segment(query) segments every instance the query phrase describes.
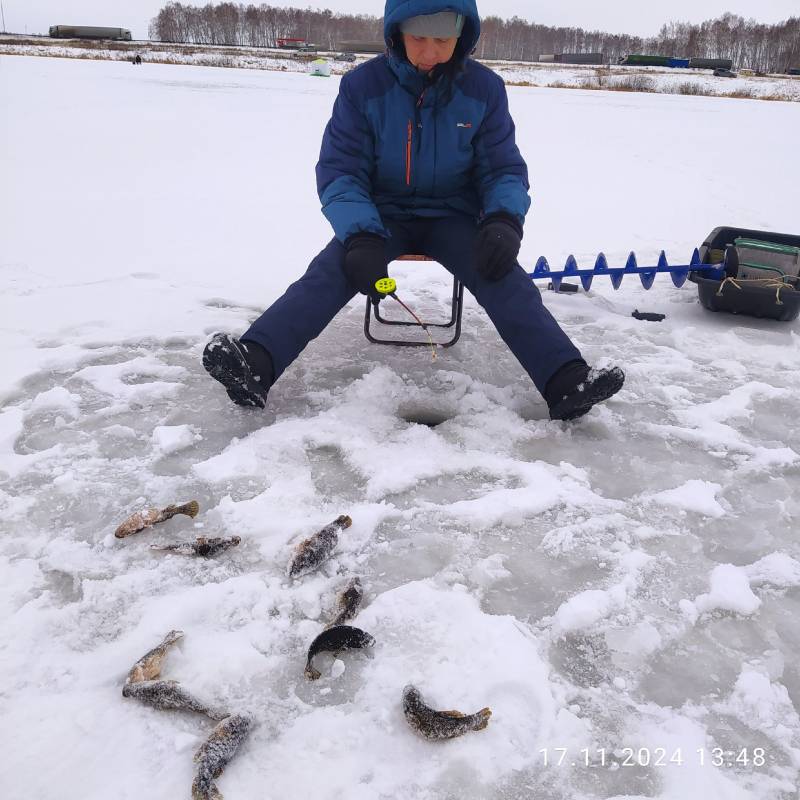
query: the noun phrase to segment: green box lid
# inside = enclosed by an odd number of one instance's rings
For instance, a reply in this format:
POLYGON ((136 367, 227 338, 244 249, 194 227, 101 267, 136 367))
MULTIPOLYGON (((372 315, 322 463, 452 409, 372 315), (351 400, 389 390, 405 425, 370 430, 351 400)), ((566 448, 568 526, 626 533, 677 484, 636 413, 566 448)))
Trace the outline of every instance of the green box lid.
POLYGON ((738 247, 746 248, 779 254, 797 256, 800 252, 800 248, 786 245, 758 240, 743 238, 736 238, 733 243, 738 247))

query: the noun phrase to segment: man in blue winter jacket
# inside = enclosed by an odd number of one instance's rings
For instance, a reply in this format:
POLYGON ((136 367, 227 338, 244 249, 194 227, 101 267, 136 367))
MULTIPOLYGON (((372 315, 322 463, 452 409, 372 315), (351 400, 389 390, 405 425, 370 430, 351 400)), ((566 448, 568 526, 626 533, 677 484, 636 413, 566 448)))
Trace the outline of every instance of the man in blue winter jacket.
POLYGON ((376 281, 387 276, 387 264, 406 252, 422 253, 441 263, 471 291, 546 400, 552 419, 574 419, 620 390, 625 376, 619 368, 592 371, 542 303, 540 292, 517 262, 526 214, 530 205, 527 167, 515 143, 515 131, 502 78, 469 57, 479 39, 480 23, 475 0, 386 0, 383 29, 388 51, 344 75, 323 139, 316 175, 322 209, 336 236, 311 263, 307 271, 239 339, 217 333, 204 350, 203 365, 238 405, 264 407, 270 386, 358 291, 379 303, 376 281))

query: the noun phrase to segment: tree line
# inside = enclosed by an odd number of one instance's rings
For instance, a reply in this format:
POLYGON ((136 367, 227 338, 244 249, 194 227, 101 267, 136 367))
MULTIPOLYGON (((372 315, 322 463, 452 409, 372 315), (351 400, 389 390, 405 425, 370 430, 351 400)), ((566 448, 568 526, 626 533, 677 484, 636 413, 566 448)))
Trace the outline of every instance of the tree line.
MULTIPOLYGON (((738 68, 748 68, 763 72, 784 72, 790 67, 800 66, 800 16, 774 25, 761 24, 727 12, 719 18, 697 24, 673 22, 663 25, 657 36, 647 38, 567 27, 554 27, 537 24, 515 17, 507 21, 492 15, 482 20, 482 33, 475 55, 481 59, 536 61, 541 54, 602 52, 612 64, 628 53, 656 54, 679 57, 730 58, 738 68)), ((302 38, 324 50, 336 50, 342 41, 383 41, 382 19, 374 16, 335 13, 327 9, 304 9, 222 3, 200 7, 170 1, 150 24, 150 38, 166 42, 264 47, 276 47, 279 38, 302 38)))

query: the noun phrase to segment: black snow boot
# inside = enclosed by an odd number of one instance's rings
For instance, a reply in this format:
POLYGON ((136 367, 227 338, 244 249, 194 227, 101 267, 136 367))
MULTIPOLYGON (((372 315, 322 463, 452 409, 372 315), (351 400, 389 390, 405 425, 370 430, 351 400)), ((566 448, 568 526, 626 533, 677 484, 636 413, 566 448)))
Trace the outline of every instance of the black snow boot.
POLYGON ((232 401, 241 406, 264 408, 269 389, 274 379, 274 370, 272 360, 268 351, 255 342, 239 340, 225 333, 216 333, 203 351, 203 365, 209 374, 223 385, 232 401))
POLYGON ((545 390, 544 397, 548 404, 551 420, 573 420, 586 414, 594 405, 611 397, 622 387, 625 377, 624 373, 618 366, 607 369, 591 370, 583 360, 575 360, 563 365, 549 380, 545 390))

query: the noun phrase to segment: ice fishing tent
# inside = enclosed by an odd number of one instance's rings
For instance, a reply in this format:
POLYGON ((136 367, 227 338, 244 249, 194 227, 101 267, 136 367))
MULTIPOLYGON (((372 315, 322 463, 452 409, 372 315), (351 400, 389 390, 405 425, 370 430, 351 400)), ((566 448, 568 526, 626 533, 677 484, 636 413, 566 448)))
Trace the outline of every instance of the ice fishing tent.
POLYGON ((316 59, 310 63, 309 67, 311 76, 330 77, 331 73, 331 66, 329 62, 324 59, 316 59))

